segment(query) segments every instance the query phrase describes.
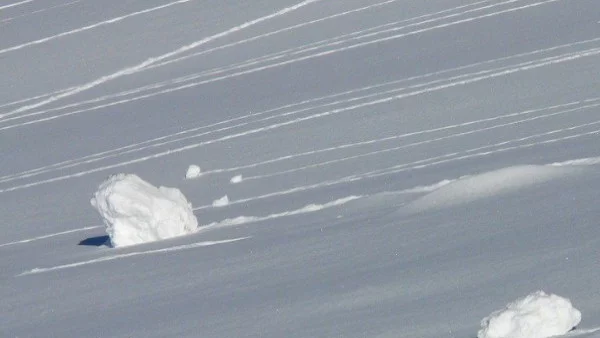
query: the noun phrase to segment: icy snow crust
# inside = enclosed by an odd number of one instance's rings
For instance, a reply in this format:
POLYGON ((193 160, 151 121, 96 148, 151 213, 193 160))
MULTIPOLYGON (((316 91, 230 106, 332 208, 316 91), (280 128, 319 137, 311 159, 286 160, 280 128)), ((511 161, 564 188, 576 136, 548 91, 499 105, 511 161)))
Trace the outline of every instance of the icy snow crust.
POLYGON ((157 188, 133 174, 118 174, 110 177, 101 184, 91 201, 92 206, 100 213, 106 226, 106 231, 110 238, 110 242, 113 247, 122 247, 165 239, 183 235, 190 233, 197 229, 198 224, 190 204, 182 193, 176 188, 161 187, 157 188))
POLYGON ((517 300, 507 305, 505 309, 494 312, 481 321, 482 328, 478 333, 478 338, 545 338, 565 334, 577 325, 581 320, 581 315, 580 311, 573 307, 570 300, 553 294, 547 294, 543 291, 537 291, 523 298, 517 300))

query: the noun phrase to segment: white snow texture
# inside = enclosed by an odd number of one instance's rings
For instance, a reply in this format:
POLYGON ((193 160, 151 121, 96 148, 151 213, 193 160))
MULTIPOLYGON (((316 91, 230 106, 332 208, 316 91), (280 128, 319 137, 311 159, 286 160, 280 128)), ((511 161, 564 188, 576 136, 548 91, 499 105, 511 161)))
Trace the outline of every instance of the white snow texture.
POLYGON ((478 333, 478 338, 544 338, 565 334, 577 325, 581 320, 581 315, 580 311, 573 307, 570 300, 553 294, 547 294, 543 291, 537 291, 523 298, 517 300, 507 305, 505 309, 499 310, 494 312, 482 320, 481 324, 482 328, 478 333))
POLYGON ((224 196, 214 201, 213 202, 213 207, 223 207, 229 205, 229 199, 227 195, 224 196))
POLYGON ((106 231, 110 238, 111 246, 116 247, 122 247, 165 239, 190 233, 197 229, 198 225, 196 218, 192 211, 192 207, 180 190, 175 188, 161 187, 157 188, 133 174, 119 174, 111 176, 101 184, 91 201, 92 206, 100 213, 106 226, 106 231))
POLYGON ((197 178, 201 176, 201 168, 197 165, 190 165, 187 170, 186 175, 186 179, 193 179, 197 178))

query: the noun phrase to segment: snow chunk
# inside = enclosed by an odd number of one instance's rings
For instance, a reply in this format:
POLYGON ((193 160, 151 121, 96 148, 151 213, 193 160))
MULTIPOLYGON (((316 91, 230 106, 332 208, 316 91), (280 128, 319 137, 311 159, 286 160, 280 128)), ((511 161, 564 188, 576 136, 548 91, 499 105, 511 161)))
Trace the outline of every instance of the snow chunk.
POLYGON ((227 195, 226 195, 221 198, 214 201, 213 202, 213 207, 223 207, 228 205, 229 203, 229 199, 227 195))
POLYGON ((507 305, 505 309, 494 312, 482 320, 481 324, 482 328, 478 333, 477 338, 544 338, 559 335, 563 335, 575 327, 581 321, 581 312, 574 308, 569 300, 553 294, 547 294, 542 291, 537 291, 523 298, 517 300, 507 305))
POLYGON ((195 165, 190 165, 187 170, 186 175, 186 179, 193 179, 197 178, 201 176, 201 169, 199 166, 195 165))
POLYGON ((197 220, 192 211, 192 207, 180 190, 175 188, 161 187, 157 188, 133 174, 118 174, 110 177, 101 184, 91 201, 92 206, 99 212, 103 219, 113 247, 121 247, 155 241, 188 234, 196 230, 198 226, 197 220))
POLYGON ((243 176, 241 175, 237 175, 233 177, 232 177, 230 181, 230 183, 234 184, 241 183, 243 179, 243 176))

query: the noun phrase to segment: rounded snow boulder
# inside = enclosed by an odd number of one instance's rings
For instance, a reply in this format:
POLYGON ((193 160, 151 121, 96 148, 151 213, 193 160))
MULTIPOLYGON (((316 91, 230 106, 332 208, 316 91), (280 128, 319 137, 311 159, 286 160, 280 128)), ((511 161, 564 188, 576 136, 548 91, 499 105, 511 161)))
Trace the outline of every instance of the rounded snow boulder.
POLYGON ((506 308, 494 312, 480 322, 482 327, 477 336, 479 338, 545 338, 565 334, 576 326, 581 320, 581 315, 580 311, 574 308, 569 300, 553 294, 547 294, 543 291, 537 291, 523 298, 517 300, 507 305, 506 308))
POLYGON ((117 174, 110 177, 101 184, 91 200, 91 204, 100 214, 103 219, 112 247, 122 247, 165 239, 188 234, 195 231, 199 225, 190 204, 180 190, 174 188, 156 187, 132 174, 117 174))

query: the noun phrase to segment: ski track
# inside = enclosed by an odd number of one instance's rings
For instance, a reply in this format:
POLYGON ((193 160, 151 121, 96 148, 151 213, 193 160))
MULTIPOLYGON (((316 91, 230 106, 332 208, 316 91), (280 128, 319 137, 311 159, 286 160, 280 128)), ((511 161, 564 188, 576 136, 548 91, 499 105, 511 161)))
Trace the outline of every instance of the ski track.
POLYGON ((28 243, 41 240, 59 236, 76 232, 80 232, 99 228, 102 226, 88 226, 90 227, 85 227, 76 229, 68 230, 60 232, 54 233, 32 238, 17 241, 1 244, 0 243, 0 247, 10 246, 18 244, 21 244, 28 243))
MULTIPOLYGON (((514 150, 524 149, 578 138, 600 134, 600 128, 592 131, 529 143, 486 151, 479 151, 484 149, 493 148, 512 143, 516 143, 531 139, 577 129, 593 125, 600 124, 600 120, 595 122, 567 128, 559 129, 548 132, 510 140, 462 151, 453 152, 408 163, 401 164, 360 174, 346 176, 339 179, 324 181, 319 183, 297 187, 256 196, 230 201, 227 206, 247 203, 270 198, 282 196, 305 191, 328 187, 345 183, 346 184, 356 182, 361 180, 375 178, 408 171, 416 170, 462 160, 488 156, 514 150)), ((194 210, 202 210, 212 208, 212 204, 195 207, 194 210)))
MULTIPOLYGON (((551 117, 564 114, 570 112, 600 106, 600 103, 588 106, 567 110, 545 115, 530 118, 483 128, 472 130, 417 142, 406 144, 401 146, 393 147, 351 156, 338 159, 325 161, 282 171, 267 174, 251 176, 245 176, 242 182, 264 179, 296 172, 343 162, 365 157, 378 155, 422 145, 446 140, 454 138, 473 134, 491 130, 515 125, 533 121, 543 118, 551 117)), ((597 121, 583 125, 587 126, 600 123, 598 120, 597 121)))
MULTIPOLYGON (((294 114, 317 108, 322 108, 337 104, 341 102, 347 103, 381 94, 381 93, 374 94, 351 99, 344 101, 339 101, 318 106, 308 108, 258 120, 225 127, 193 135, 175 139, 157 143, 157 141, 161 141, 171 137, 188 133, 239 120, 251 116, 261 115, 264 113, 257 113, 216 123, 211 125, 189 129, 174 134, 156 138, 142 142, 95 154, 83 157, 77 160, 70 160, 40 168, 29 170, 18 174, 8 175, 0 177, 0 183, 36 176, 45 173, 57 170, 61 170, 80 165, 87 164, 123 155, 182 141, 236 128, 247 125, 250 123, 263 122, 271 119, 294 114)), ((368 144, 436 131, 458 127, 475 123, 491 121, 500 118, 510 117, 530 112, 522 112, 514 114, 469 122, 462 124, 436 128, 429 130, 417 132, 375 140, 360 142, 358 145, 368 144)), ((216 173, 224 171, 209 171, 204 174, 216 173)), ((542 108, 545 109, 551 109, 555 107, 542 108)), ((597 99, 591 99, 593 102, 597 99)), ((438 82, 430 82, 429 84, 438 82)))
MULTIPOLYGON (((426 74, 361 88, 331 95, 311 99, 267 110, 262 112, 249 114, 235 118, 219 122, 206 126, 196 127, 172 134, 155 138, 145 141, 90 155, 77 159, 65 161, 44 167, 27 171, 17 174, 0 177, 0 181, 12 177, 35 172, 48 172, 50 168, 64 169, 75 165, 94 162, 92 161, 79 162, 87 159, 96 158, 100 160, 108 157, 100 157, 109 154, 122 155, 119 151, 135 148, 145 144, 151 144, 154 142, 212 127, 240 120, 263 115, 277 111, 334 98, 361 92, 410 81, 444 74, 455 71, 462 70, 492 63, 538 54, 563 48, 567 48, 583 44, 600 40, 600 38, 596 38, 539 50, 481 62, 426 74)), ((309 107, 309 109, 315 109, 329 106, 348 101, 347 100, 309 107)), ((22 101, 37 99, 42 96, 36 96, 22 101)), ((193 137, 201 136, 205 134, 198 134, 193 137)), ((181 139, 173 140, 173 142, 182 140, 181 139)))
POLYGON ((122 16, 116 17, 93 24, 68 31, 51 36, 36 40, 0 50, 0 55, 3 54, 28 47, 45 43, 57 39, 89 30, 119 22, 132 17, 145 14, 156 11, 176 5, 188 2, 192 0, 179 0, 173 2, 143 10, 130 13, 122 16))
MULTIPOLYGON (((523 9, 539 5, 540 2, 528 5, 491 13, 473 18, 469 18, 440 25, 379 39, 359 43, 344 47, 303 56, 284 61, 274 63, 240 71, 232 74, 212 77, 205 80, 182 85, 156 92, 87 109, 67 113, 0 128, 0 130, 13 128, 34 123, 49 121, 54 119, 84 112, 94 109, 109 107, 118 104, 131 102, 155 96, 227 79, 307 60, 373 44, 393 39, 401 38, 453 25, 523 9)), ((194 74, 152 85, 145 86, 140 88, 102 97, 95 99, 65 106, 21 115, 16 117, 2 119, 0 122, 5 122, 13 120, 45 114, 54 111, 75 107, 80 105, 128 95, 148 90, 157 89, 170 85, 175 85, 203 77, 218 75, 226 71, 241 69, 249 65, 260 63, 264 56, 254 61, 250 60, 239 66, 231 66, 231 70, 218 68, 212 71, 205 71, 198 74, 194 74)), ((477 8, 450 15, 415 23, 402 27, 391 29, 394 31, 430 22, 441 20, 483 9, 477 8)), ((326 44, 324 48, 332 47, 348 41, 365 37, 361 36, 347 40, 337 41, 326 44)), ((485 9, 513 2, 520 0, 509 0, 501 3, 482 7, 485 9)), ((5 117, 21 113, 21 109, 4 114, 5 117)), ((283 55, 265 59, 267 61, 275 61, 287 55, 283 55)), ((317 48, 305 48, 291 56, 316 49, 317 48)), ((542 3, 558 1, 562 0, 547 0, 542 3)), ((380 33, 370 33, 369 37, 380 33)), ((352 34, 365 32, 359 31, 352 34)))
MULTIPOLYGON (((152 69, 183 61, 188 59, 231 47, 237 46, 281 33, 293 30, 317 23, 366 10, 368 10, 388 4, 398 0, 390 0, 384 2, 371 5, 348 11, 332 15, 318 19, 288 27, 232 43, 195 53, 159 63, 146 67, 146 70, 152 69)), ((296 50, 299 50, 334 41, 341 38, 376 29, 382 26, 378 26, 365 30, 342 35, 341 36, 316 42, 275 53, 266 55, 261 57, 243 62, 235 65, 244 64, 266 59, 273 56, 284 55, 296 50)), ((485 0, 444 10, 407 19, 384 25, 399 24, 437 15, 464 8, 470 7, 478 4, 490 2, 485 0)))
MULTIPOLYGON (((52 96, 40 102, 34 104, 23 106, 9 113, 14 114, 19 113, 43 106, 56 101, 85 91, 100 85, 127 75, 131 75, 142 71, 145 67, 193 49, 213 41, 219 39, 260 23, 289 13, 303 7, 322 0, 305 0, 295 5, 285 8, 273 13, 247 22, 211 36, 181 47, 173 51, 156 57, 150 58, 134 66, 125 68, 111 74, 103 76, 95 80, 76 87, 72 90, 52 96)), ((191 1, 189 0, 180 0, 176 3, 191 1)))
POLYGON ((37 14, 55 9, 56 9, 73 5, 77 3, 79 3, 83 0, 76 0, 70 2, 38 10, 24 14, 0 20, 0 24, 18 19, 32 15, 37 14))
MULTIPOLYGON (((346 15, 370 9, 388 4, 398 0, 390 0, 379 3, 344 12, 292 26, 281 29, 276 31, 263 34, 247 39, 206 50, 192 55, 151 65, 143 68, 145 70, 179 61, 194 56, 205 54, 257 40, 283 32, 292 30, 316 23, 346 15)), ((173 84, 178 83, 187 78, 197 76, 197 74, 193 74, 179 79, 170 80, 128 91, 112 95, 104 96, 96 99, 83 102, 45 111, 44 113, 67 108, 75 107, 80 105, 102 101, 106 99, 119 97, 141 92, 145 90, 160 88, 169 84, 173 84)), ((408 22, 427 17, 429 17, 443 13, 488 2, 490 1, 486 0, 437 12, 401 21, 398 23, 408 22)), ((202 74, 211 73, 224 68, 229 68, 233 66, 228 66, 206 71, 199 73, 202 74)), ((68 88, 68 89, 46 94, 44 96, 51 96, 58 93, 68 91, 75 88, 68 88)), ((258 60, 267 58, 269 56, 263 56, 255 59, 245 61, 244 63, 252 63, 258 60)), ((314 44, 311 44, 295 48, 303 49, 314 44)), ((9 113, 4 115, 0 115, 1 118, 12 114, 9 113)), ((14 102, 15 103, 20 103, 26 100, 14 102)), ((8 105, 10 104, 1 105, 0 108, 8 105)), ((286 50, 277 54, 281 53, 285 54, 286 50)), ((350 34, 348 35, 353 35, 357 32, 350 34)))
POLYGON ((0 6, 0 10, 6 9, 9 8, 14 7, 28 3, 35 1, 33 0, 25 0, 20 2, 19 2, 2 6, 0 6))
POLYGON ((245 240, 252 237, 240 237, 231 239, 215 241, 205 241, 159 249, 143 251, 137 251, 121 254, 115 254, 94 259, 56 266, 43 268, 35 268, 24 272, 14 277, 19 277, 23 276, 43 273, 52 271, 61 270, 99 263, 109 261, 137 256, 148 255, 170 252, 187 250, 192 249, 222 244, 226 244, 245 240))
MULTIPOLYGON (((422 88, 414 91, 391 96, 328 111, 297 118, 283 122, 277 123, 224 136, 214 139, 186 145, 142 157, 132 159, 115 164, 103 166, 69 175, 62 176, 18 186, 0 189, 0 193, 11 191, 47 183, 59 181, 73 177, 77 177, 96 172, 141 162, 189 150, 199 147, 272 130, 286 126, 310 120, 382 103, 462 85, 469 84, 511 74, 518 72, 578 59, 583 57, 592 56, 600 54, 600 48, 593 48, 588 50, 565 54, 561 55, 523 63, 517 65, 501 67, 490 73, 490 70, 461 75, 443 80, 437 80, 430 83, 416 85, 408 88, 422 88), (447 83, 437 84, 444 81, 450 81, 447 83), (438 85, 427 87, 433 83, 438 85)), ((277 117, 287 116, 295 112, 283 114, 277 117)))
MULTIPOLYGON (((270 59, 271 54, 257 58, 245 61, 240 65, 236 64, 205 71, 195 74, 188 75, 178 78, 149 85, 115 94, 103 96, 98 98, 41 111, 10 118, 3 118, 0 122, 4 122, 44 114, 55 111, 76 107, 87 104, 100 102, 105 100, 136 94, 144 91, 158 89, 168 86, 186 82, 210 75, 217 75, 227 71, 240 69, 244 66, 252 65, 265 61, 272 61, 280 58, 270 59)), ((364 10, 389 3, 390 1, 383 2, 385 3, 376 4, 350 11, 341 13, 289 27, 273 32, 267 33, 237 42, 199 52, 205 54, 247 42, 256 40, 285 31, 296 29, 314 23, 353 13, 360 10, 364 10)), ((449 11, 449 9, 441 12, 426 15, 401 21, 399 22, 411 21, 423 17, 428 17, 432 15, 449 11)), ((164 65, 162 63, 145 66, 143 70, 147 70, 159 65, 164 65)), ((0 118, 17 114, 19 112, 11 112, 0 116, 0 118)), ((298 47, 304 52, 311 44, 298 47)), ((453 10, 474 5, 474 4, 462 6, 450 9, 453 10)), ((275 53, 285 55, 290 53, 286 51, 275 53)), ((360 31, 356 33, 361 33, 364 31, 360 31)), ((172 60, 165 62, 173 62, 172 60)), ((329 45, 324 46, 329 48, 329 45)), ((146 96, 141 98, 147 98, 146 96)))

